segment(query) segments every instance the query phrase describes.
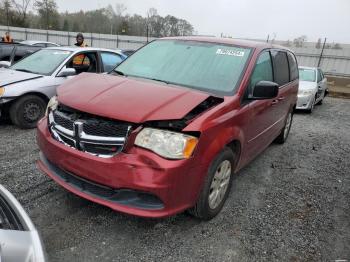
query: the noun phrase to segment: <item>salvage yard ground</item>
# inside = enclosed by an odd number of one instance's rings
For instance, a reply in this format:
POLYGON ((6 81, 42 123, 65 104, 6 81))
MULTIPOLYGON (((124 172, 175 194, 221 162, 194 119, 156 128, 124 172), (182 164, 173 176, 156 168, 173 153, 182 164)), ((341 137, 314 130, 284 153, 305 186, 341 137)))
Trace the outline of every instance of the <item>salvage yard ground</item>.
POLYGON ((294 122, 289 139, 285 145, 272 145, 258 158, 238 174, 233 183, 231 194, 222 212, 210 222, 201 222, 185 214, 162 220, 152 220, 126 216, 77 197, 63 189, 37 170, 35 164, 39 153, 35 138, 35 130, 23 131, 5 123, 0 124, 0 182, 12 192, 24 206, 40 231, 50 261, 240 261, 269 261, 273 260, 294 261, 332 261, 344 259, 350 260, 350 100, 327 98, 322 106, 317 106, 313 114, 297 113, 294 118, 294 122))

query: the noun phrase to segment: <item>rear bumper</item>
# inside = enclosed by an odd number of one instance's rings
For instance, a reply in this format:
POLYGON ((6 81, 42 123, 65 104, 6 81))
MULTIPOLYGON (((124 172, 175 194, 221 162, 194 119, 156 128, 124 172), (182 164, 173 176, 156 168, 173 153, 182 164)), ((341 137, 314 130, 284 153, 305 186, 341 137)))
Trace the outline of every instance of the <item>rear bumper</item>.
POLYGON ((201 182, 199 174, 203 174, 200 166, 196 165, 193 160, 185 160, 173 161, 164 159, 148 151, 137 148, 132 148, 126 153, 122 153, 112 158, 107 159, 101 158, 78 151, 62 144, 53 139, 47 127, 47 120, 45 119, 39 122, 37 136, 38 144, 41 150, 41 158, 37 163, 40 170, 46 174, 67 190, 79 196, 121 212, 137 216, 158 218, 170 216, 183 211, 194 205, 199 193, 201 182))

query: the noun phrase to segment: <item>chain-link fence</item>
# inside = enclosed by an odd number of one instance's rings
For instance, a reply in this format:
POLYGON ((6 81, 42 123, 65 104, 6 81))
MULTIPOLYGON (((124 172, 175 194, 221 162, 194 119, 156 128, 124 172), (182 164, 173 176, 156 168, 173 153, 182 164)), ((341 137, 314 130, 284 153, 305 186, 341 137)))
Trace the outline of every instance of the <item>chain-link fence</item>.
MULTIPOLYGON (((316 47, 316 43, 306 43, 301 47, 297 47, 289 44, 288 47, 294 50, 297 56, 299 65, 315 67, 319 65, 327 75, 345 77, 350 77, 350 45, 344 44, 338 44, 337 49, 331 48, 326 48, 322 53, 322 49, 316 47)), ((70 32, 45 30, 21 28, 14 27, 0 26, 0 36, 4 35, 6 31, 10 31, 13 38, 18 41, 23 40, 34 40, 54 42, 55 43, 66 46, 72 46, 75 42, 77 32, 70 32)), ((85 40, 89 46, 113 49, 138 49, 155 38, 150 38, 137 36, 117 35, 113 35, 90 33, 84 33, 85 40)), ((285 45, 285 42, 276 41, 277 44, 285 45)))
MULTIPOLYGON (((56 31, 46 30, 32 29, 12 27, 0 26, 0 36, 4 35, 6 31, 10 32, 13 39, 17 41, 28 40, 32 40, 53 42, 65 46, 70 46, 74 45, 76 38, 77 32, 72 32, 56 31)), ((97 47, 115 49, 137 49, 141 47, 154 38, 141 37, 137 36, 117 35, 113 35, 90 33, 83 33, 85 38, 86 43, 90 46, 97 47)))

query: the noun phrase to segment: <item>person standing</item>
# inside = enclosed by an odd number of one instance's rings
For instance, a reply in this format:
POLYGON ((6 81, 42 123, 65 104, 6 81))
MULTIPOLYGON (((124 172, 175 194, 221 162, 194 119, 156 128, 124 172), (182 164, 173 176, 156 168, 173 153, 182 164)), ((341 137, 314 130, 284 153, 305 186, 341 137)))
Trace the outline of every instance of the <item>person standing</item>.
POLYGON ((82 33, 78 33, 76 37, 76 41, 75 46, 82 47, 87 47, 89 46, 85 43, 84 39, 85 40, 83 35, 82 33))
POLYGON ((9 32, 6 32, 4 37, 2 37, 1 41, 7 43, 13 43, 13 39, 11 37, 9 32))

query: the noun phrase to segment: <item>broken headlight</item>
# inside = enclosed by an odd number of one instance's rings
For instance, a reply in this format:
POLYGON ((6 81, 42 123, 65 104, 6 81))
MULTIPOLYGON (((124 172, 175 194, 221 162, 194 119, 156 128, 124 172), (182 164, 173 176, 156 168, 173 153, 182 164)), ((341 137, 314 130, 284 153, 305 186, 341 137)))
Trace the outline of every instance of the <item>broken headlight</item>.
POLYGON ((53 96, 50 100, 47 106, 47 107, 45 115, 47 117, 49 113, 49 112, 53 111, 57 108, 58 104, 58 101, 57 96, 53 96))

